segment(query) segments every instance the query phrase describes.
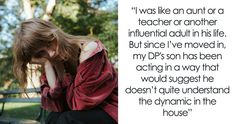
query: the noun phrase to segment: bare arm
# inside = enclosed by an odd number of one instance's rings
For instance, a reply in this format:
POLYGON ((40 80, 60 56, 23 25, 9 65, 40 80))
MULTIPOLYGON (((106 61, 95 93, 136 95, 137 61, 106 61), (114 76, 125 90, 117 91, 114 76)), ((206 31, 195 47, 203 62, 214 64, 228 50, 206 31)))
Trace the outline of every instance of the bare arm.
POLYGON ((38 64, 44 66, 44 71, 45 69, 46 76, 48 83, 48 85, 51 87, 49 88, 53 88, 55 87, 56 75, 52 65, 50 61, 45 58, 34 58, 34 56, 31 60, 30 64, 38 64))
POLYGON ((48 83, 48 85, 51 87, 49 88, 54 88, 55 87, 56 77, 55 72, 52 65, 49 61, 46 61, 44 65, 46 76, 48 83))
POLYGON ((54 65, 51 61, 47 60, 42 66, 44 67, 44 74, 43 74, 40 76, 41 86, 40 86, 42 98, 41 99, 41 105, 45 110, 49 110, 55 112, 62 112, 67 110, 68 109, 66 101, 66 94, 61 91, 63 91, 63 87, 58 86, 57 81, 56 75, 56 71, 54 69, 54 65))

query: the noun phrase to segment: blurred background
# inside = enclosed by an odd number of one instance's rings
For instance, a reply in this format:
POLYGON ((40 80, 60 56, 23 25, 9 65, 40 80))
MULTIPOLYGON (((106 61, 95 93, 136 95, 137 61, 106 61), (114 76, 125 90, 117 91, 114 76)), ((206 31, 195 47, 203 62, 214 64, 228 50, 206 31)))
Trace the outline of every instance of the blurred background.
MULTIPOLYGON (((117 33, 118 27, 118 5, 117 0, 51 0, 0 0, 0 66, 0 91, 19 88, 19 83, 14 77, 12 71, 13 58, 12 55, 12 48, 14 33, 15 29, 19 26, 20 22, 29 18, 40 18, 46 20, 52 21, 56 25, 64 31, 70 34, 77 35, 88 35, 96 37, 102 41, 105 45, 108 50, 110 59, 116 68, 118 59, 117 53, 118 49, 118 39, 117 33)), ((31 113, 27 112, 30 111, 37 114, 38 108, 35 108, 40 104, 22 103, 23 104, 15 103, 6 104, 4 112, 2 116, 15 116, 21 118, 33 118, 31 113), (27 114, 19 114, 17 110, 27 114)), ((17 95, 14 97, 22 97, 17 95)))

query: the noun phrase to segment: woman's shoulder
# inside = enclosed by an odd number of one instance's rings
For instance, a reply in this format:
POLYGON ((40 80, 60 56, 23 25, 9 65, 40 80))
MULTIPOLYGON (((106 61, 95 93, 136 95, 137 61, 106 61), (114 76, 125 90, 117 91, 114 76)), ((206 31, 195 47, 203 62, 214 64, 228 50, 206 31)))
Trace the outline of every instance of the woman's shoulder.
POLYGON ((82 51, 87 52, 94 52, 92 51, 96 50, 97 46, 98 46, 97 42, 93 41, 88 42, 86 45, 85 43, 82 49, 82 51))
POLYGON ((80 63, 91 57, 98 49, 100 45, 99 44, 97 41, 90 41, 88 42, 83 44, 83 45, 81 49, 80 59, 80 63))

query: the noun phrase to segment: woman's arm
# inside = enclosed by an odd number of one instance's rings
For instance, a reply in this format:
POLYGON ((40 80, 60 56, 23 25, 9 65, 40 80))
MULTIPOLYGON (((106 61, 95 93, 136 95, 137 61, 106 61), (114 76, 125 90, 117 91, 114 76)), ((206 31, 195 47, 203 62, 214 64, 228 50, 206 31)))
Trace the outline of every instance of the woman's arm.
POLYGON ((83 63, 80 66, 80 70, 78 70, 77 75, 72 86, 71 84, 67 89, 67 102, 71 109, 74 110, 82 110, 92 108, 102 103, 113 91, 116 88, 117 84, 117 74, 114 69, 112 65, 107 58, 105 50, 102 50, 90 58, 87 62, 83 63))
POLYGON ((58 80, 56 76, 56 73, 50 61, 46 61, 44 64, 44 73, 40 76, 41 86, 41 91, 42 99, 41 97, 42 104, 41 104, 44 109, 49 110, 55 112, 60 112, 68 110, 68 107, 66 101, 66 95, 64 91, 65 91, 65 85, 60 85, 62 84, 71 82, 72 78, 71 79, 71 75, 67 74, 66 73, 62 82, 58 82, 58 80))
POLYGON ((49 88, 54 88, 55 87, 56 77, 55 72, 52 65, 49 61, 46 61, 44 65, 45 72, 48 83, 48 85, 51 87, 49 88))
POLYGON ((38 64, 43 66, 46 74, 47 81, 50 87, 50 88, 54 88, 55 87, 56 77, 55 72, 51 63, 48 59, 44 58, 35 58, 33 57, 30 62, 30 64, 38 64))

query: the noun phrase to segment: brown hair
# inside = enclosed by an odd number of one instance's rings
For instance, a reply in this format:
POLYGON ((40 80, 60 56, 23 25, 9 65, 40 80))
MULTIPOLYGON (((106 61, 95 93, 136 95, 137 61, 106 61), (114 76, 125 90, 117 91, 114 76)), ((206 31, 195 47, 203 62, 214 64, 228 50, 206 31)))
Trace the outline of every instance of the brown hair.
MULTIPOLYGON (((15 36, 13 47, 13 56, 14 60, 13 69, 14 74, 19 81, 20 81, 20 85, 21 87, 25 87, 27 83, 27 78, 26 80, 27 75, 26 70, 27 72, 27 65, 31 60, 34 54, 35 55, 37 50, 48 45, 48 42, 52 42, 55 38, 57 42, 57 46, 58 58, 59 58, 64 61, 65 68, 66 70, 74 75, 76 72, 76 68, 78 60, 78 56, 80 52, 80 48, 76 45, 72 43, 72 42, 76 43, 77 41, 82 42, 89 40, 89 38, 81 36, 76 36, 70 35, 64 32, 50 22, 45 21, 38 19, 28 19, 30 20, 23 21, 20 26, 16 31, 15 36)), ((57 76, 60 80, 62 80, 64 72, 65 71, 61 72, 56 72, 57 76)))

